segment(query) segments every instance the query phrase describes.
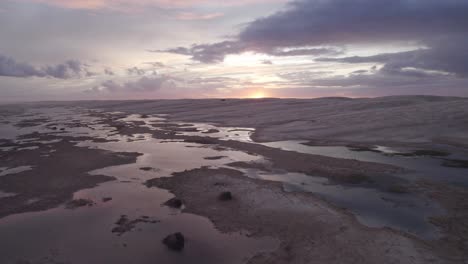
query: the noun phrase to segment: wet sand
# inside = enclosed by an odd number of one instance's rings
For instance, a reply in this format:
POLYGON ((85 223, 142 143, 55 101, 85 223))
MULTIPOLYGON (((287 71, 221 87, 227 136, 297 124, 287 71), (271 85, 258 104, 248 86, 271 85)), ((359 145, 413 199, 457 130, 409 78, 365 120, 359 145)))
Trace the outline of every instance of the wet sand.
MULTIPOLYGON (((32 166, 32 170, 2 175, 0 179, 0 190, 9 193, 14 193, 15 195, 0 199, 0 218, 13 214, 25 212, 45 210, 56 207, 70 200, 75 192, 82 189, 94 187, 101 183, 114 180, 114 178, 106 175, 89 175, 88 172, 99 168, 134 162, 140 154, 124 152, 117 153, 101 150, 76 147, 72 141, 77 140, 70 137, 60 137, 61 141, 53 145, 53 152, 51 146, 39 144, 38 148, 30 150, 21 150, 26 145, 37 145, 33 142, 21 145, 20 150, 15 151, 0 152, 0 158, 4 167, 32 166)), ((55 140, 56 136, 31 134, 30 136, 38 140, 55 140)), ((14 143, 6 143, 10 147, 19 147, 14 143)))
MULTIPOLYGON (((465 181, 459 174, 463 168, 442 167, 443 159, 466 159, 464 150, 425 141, 408 143, 410 149, 391 142, 384 146, 398 146, 402 149, 380 148, 379 153, 370 148, 381 139, 367 142, 325 139, 312 141, 318 144, 345 146, 359 142, 360 150, 350 150, 357 158, 348 158, 349 153, 327 155, 327 149, 282 149, 283 143, 259 144, 250 138, 269 138, 262 128, 235 121, 227 128, 232 119, 226 118, 224 126, 190 121, 210 121, 193 115, 174 114, 167 116, 150 101, 142 114, 135 114, 135 102, 78 103, 85 109, 66 102, 64 107, 23 106, 4 113, 1 120, 4 136, 0 141, 0 229, 12 242, 0 239, 0 246, 9 252, 0 262, 13 263, 20 260, 40 263, 36 258, 49 254, 48 249, 59 248, 52 259, 57 262, 67 259, 69 263, 100 263, 109 259, 114 263, 126 263, 133 258, 138 263, 152 263, 156 260, 163 260, 167 263, 188 263, 196 259, 205 263, 362 263, 464 263, 467 258, 468 227, 464 220, 467 216, 466 187, 454 185, 450 180, 465 181), (181 257, 168 251, 160 241, 171 232, 180 231, 189 237, 187 246, 181 257), (101 252, 95 256, 79 255, 90 247, 77 246, 75 250, 66 249, 67 244, 80 245, 88 235, 100 242, 101 252), (32 237, 41 237, 40 226, 57 229, 56 239, 41 243, 32 237), (421 161, 431 165, 437 173, 426 178, 423 172, 413 175, 418 166, 406 166, 421 161), (174 195, 184 201, 182 209, 169 208, 163 204, 174 195), (416 147, 422 148, 424 155, 385 155, 389 151, 408 153, 416 147), (233 200, 221 201, 217 198, 223 191, 231 191, 233 200), (430 156, 440 149, 448 152, 447 156, 430 156), (448 172, 436 182, 432 176, 448 172), (129 251, 115 253, 116 245, 129 251), (60 234, 76 237, 75 243, 60 234), (16 256, 23 246, 24 256, 16 256), (62 246, 56 241, 67 241, 62 246), (126 112, 111 112, 119 109, 126 112)), ((428 102, 457 104, 461 99, 447 98, 428 102)), ((178 105, 177 100, 172 107, 166 102, 156 102, 174 110, 178 105)), ((268 105, 275 101, 265 100, 268 105)))
POLYGON ((153 179, 148 182, 148 186, 155 186, 170 190, 178 197, 187 202, 185 211, 209 217, 221 231, 228 232, 239 230, 247 230, 250 236, 272 236, 277 237, 282 241, 279 249, 271 254, 259 255, 248 263, 429 263, 443 263, 440 259, 434 256, 428 246, 396 232, 384 229, 382 230, 367 228, 360 225, 349 215, 345 211, 332 207, 313 196, 302 193, 284 193, 281 184, 246 178, 241 172, 230 169, 216 169, 203 168, 173 174, 173 177, 153 179), (233 195, 233 201, 220 201, 217 196, 224 191, 230 191, 233 195))

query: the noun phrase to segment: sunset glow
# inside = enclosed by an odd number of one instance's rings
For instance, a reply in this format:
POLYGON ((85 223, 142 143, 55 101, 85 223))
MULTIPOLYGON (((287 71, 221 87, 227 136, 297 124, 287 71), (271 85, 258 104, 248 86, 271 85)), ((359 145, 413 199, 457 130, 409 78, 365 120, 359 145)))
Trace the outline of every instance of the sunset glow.
POLYGON ((66 0, 9 0, 0 2, 0 36, 0 101, 139 99, 157 99, 223 97, 261 98, 268 97, 293 98, 309 98, 342 95, 349 97, 368 97, 413 94, 468 96, 468 58, 466 50, 468 46, 466 13, 468 1, 380 0, 349 1, 345 0, 247 0, 218 2, 213 0, 66 0))
POLYGON ((257 99, 264 98, 268 96, 262 91, 258 91, 256 92, 255 92, 248 96, 248 98, 257 99))

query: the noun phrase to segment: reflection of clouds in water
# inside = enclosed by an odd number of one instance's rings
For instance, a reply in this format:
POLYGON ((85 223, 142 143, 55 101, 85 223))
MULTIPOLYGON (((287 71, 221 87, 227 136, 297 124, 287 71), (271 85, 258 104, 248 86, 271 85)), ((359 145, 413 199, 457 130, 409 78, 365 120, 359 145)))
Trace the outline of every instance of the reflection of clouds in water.
MULTIPOLYGON (((353 159, 361 161, 372 162, 394 165, 400 167, 411 170, 411 172, 400 175, 395 175, 411 181, 414 180, 431 180, 438 181, 450 184, 460 184, 468 187, 468 177, 466 177, 466 170, 441 166, 443 161, 440 157, 424 156, 410 156, 410 157, 390 155, 388 154, 405 153, 410 153, 414 150, 411 148, 395 148, 379 146, 375 149, 383 152, 381 153, 370 151, 354 151, 347 147, 343 146, 314 146, 304 145, 305 141, 292 141, 284 141, 261 143, 262 144, 271 147, 308 154, 320 155, 345 159, 353 159)), ((439 145, 439 147, 447 148, 447 152, 452 153, 449 157, 456 157, 459 159, 468 159, 468 154, 458 149, 448 146, 443 146, 439 145)))
MULTIPOLYGON (((0 247, 8 253, 0 256, 0 262, 18 256, 13 253, 21 249, 21 256, 28 260, 39 257, 37 252, 46 252, 51 247, 57 248, 63 257, 81 263, 100 263, 104 256, 113 263, 127 263, 135 261, 139 263, 153 263, 156 259, 165 263, 191 262, 194 258, 203 263, 239 263, 259 252, 266 252, 277 248, 278 241, 271 239, 253 239, 241 234, 221 234, 207 218, 169 209, 160 205, 173 196, 168 191, 156 188, 148 188, 143 184, 147 179, 170 176, 174 172, 197 168, 201 166, 220 166, 224 162, 215 160, 204 160, 206 156, 222 155, 230 157, 228 161, 249 161, 259 158, 240 151, 227 150, 219 151, 199 144, 176 141, 154 139, 152 134, 119 135, 113 127, 96 128, 93 124, 83 121, 79 122, 89 126, 67 129, 65 133, 53 133, 57 136, 71 136, 84 135, 96 138, 103 137, 116 142, 105 142, 77 141, 78 146, 103 149, 119 152, 135 152, 144 153, 135 163, 109 167, 90 172, 90 174, 110 175, 116 177, 116 181, 104 183, 94 188, 79 191, 74 194, 74 199, 90 199, 95 202, 95 206, 78 208, 72 211, 61 207, 41 212, 12 215, 8 217, 8 225, 0 220, 0 231, 4 240, 0 239, 0 247), (168 234, 175 231, 182 232, 190 239, 191 243, 177 259, 158 241, 168 234), (122 215, 128 215, 128 219, 137 219, 146 216, 162 221, 154 224, 141 223, 129 234, 124 234, 117 239, 110 229, 122 215), (97 243, 100 249, 98 254, 82 254, 95 248, 97 243), (124 250, 116 250, 123 244, 130 245, 124 250), (102 197, 112 197, 110 201, 103 203, 102 197), (143 166, 154 168, 147 171, 140 170, 143 166), (43 230, 55 230, 50 234, 46 235, 43 230), (93 127, 99 132, 88 128, 93 127)), ((26 202, 33 204, 37 200, 31 199, 26 202)), ((162 120, 148 118, 154 123, 162 120)), ((127 122, 135 122, 134 118, 130 117, 127 122)), ((53 122, 63 124, 57 121, 52 118, 53 122)))

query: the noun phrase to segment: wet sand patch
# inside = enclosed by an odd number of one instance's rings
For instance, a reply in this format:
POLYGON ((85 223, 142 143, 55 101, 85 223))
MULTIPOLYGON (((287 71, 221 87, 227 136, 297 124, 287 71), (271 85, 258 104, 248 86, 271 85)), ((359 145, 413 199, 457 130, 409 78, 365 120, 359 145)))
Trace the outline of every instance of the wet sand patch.
MULTIPOLYGON (((7 174, 0 177, 0 190, 10 193, 16 193, 17 195, 0 199, 0 218, 17 213, 43 210, 55 207, 71 199, 74 192, 86 188, 91 188, 102 182, 114 180, 113 177, 101 175, 88 175, 89 171, 107 166, 129 163, 134 162, 140 154, 136 153, 116 153, 102 150, 78 147, 72 142, 75 138, 61 137, 62 141, 50 144, 55 151, 50 153, 48 145, 42 145, 32 150, 8 151, 1 155, 3 164, 10 167, 30 166, 34 169, 22 171, 14 174, 7 174), (38 199, 33 203, 26 203, 32 199, 38 199), (41 155, 45 150, 49 156, 41 155)), ((51 135, 44 135, 41 140, 51 139, 51 135)))
POLYGON ((345 263, 357 261, 361 263, 385 263, 404 262, 410 258, 416 263, 425 263, 430 259, 437 260, 423 245, 397 233, 382 229, 369 229, 356 224, 352 218, 344 212, 330 207, 312 196, 301 193, 286 193, 281 189, 281 184, 259 180, 250 179, 244 176, 238 171, 230 169, 215 169, 203 168, 178 173, 174 173, 172 177, 155 179, 146 183, 150 186, 155 186, 169 190, 185 201, 186 207, 184 211, 206 216, 212 220, 219 229, 225 232, 232 232, 236 230, 247 230, 251 236, 273 236, 281 239, 281 247, 273 253, 255 257, 250 263, 313 263, 320 259, 320 263, 345 263), (230 191, 235 199, 228 202, 218 201, 220 192, 230 191))
MULTIPOLYGON (((300 154, 290 151, 279 150, 272 148, 257 147, 256 144, 234 140, 224 140, 214 133, 210 134, 213 138, 207 138, 194 135, 197 133, 204 134, 202 129, 196 131, 192 128, 188 130, 189 124, 174 126, 166 126, 164 130, 155 131, 148 128, 148 122, 139 120, 129 121, 124 121, 128 117, 125 113, 114 117, 105 114, 109 119, 97 121, 104 127, 111 127, 112 132, 107 134, 108 128, 105 129, 105 133, 96 133, 96 135, 100 134, 101 138, 91 137, 74 137, 72 141, 70 138, 68 143, 73 144, 84 141, 109 143, 110 140, 116 142, 116 148, 112 150, 116 152, 131 150, 123 143, 134 144, 155 144, 155 149, 159 148, 163 156, 169 156, 175 153, 167 154, 164 152, 171 149, 157 145, 165 140, 170 145, 177 143, 186 148, 204 148, 205 150, 228 151, 227 150, 247 153, 256 155, 261 161, 264 157, 268 161, 267 165, 258 162, 254 163, 245 161, 240 161, 235 157, 236 153, 222 153, 228 157, 229 161, 216 159, 209 160, 202 157, 215 157, 216 154, 211 153, 208 155, 202 152, 196 152, 200 159, 186 167, 182 167, 180 170, 188 169, 185 173, 189 174, 193 172, 192 168, 197 165, 206 164, 213 165, 214 167, 219 166, 221 161, 228 162, 233 166, 235 164, 246 169, 258 169, 267 172, 272 172, 283 171, 289 173, 295 172, 296 174, 303 173, 308 174, 312 180, 314 175, 320 175, 341 186, 366 187, 360 190, 364 193, 369 188, 380 186, 388 192, 403 197, 411 196, 406 191, 408 187, 412 192, 420 192, 420 186, 404 185, 399 182, 390 181, 387 176, 402 171, 395 166, 389 166, 371 162, 353 161, 337 158, 325 157, 318 155, 300 154), (159 139, 159 141, 151 138, 138 136, 139 133, 146 133, 151 134, 153 138, 159 139), (207 144, 202 144, 205 142, 211 142, 207 144)), ((366 239, 372 240, 377 238, 371 236, 372 231, 384 232, 379 229, 370 229, 362 227, 359 223, 353 222, 352 217, 342 210, 323 202, 318 198, 312 195, 305 195, 310 198, 303 198, 296 200, 303 195, 297 192, 304 192, 299 188, 295 189, 280 183, 269 183, 265 181, 267 179, 252 181, 248 178, 246 182, 237 182, 242 186, 253 193, 260 192, 260 195, 266 192, 263 187, 267 188, 272 188, 273 193, 278 192, 278 196, 269 197, 272 199, 265 199, 259 204, 255 202, 253 204, 262 209, 266 207, 269 208, 271 201, 279 201, 280 205, 284 203, 286 207, 292 210, 286 210, 292 217, 296 216, 300 219, 300 215, 296 211, 303 211, 303 207, 307 208, 307 203, 321 206, 340 215, 344 214, 350 217, 350 224, 339 228, 331 228, 328 230, 339 230, 337 237, 329 240, 320 237, 329 235, 333 237, 333 232, 328 233, 306 234, 299 234, 297 238, 302 238, 308 241, 308 243, 294 240, 290 243, 283 243, 280 249, 272 255, 266 254, 258 256, 251 260, 252 263, 278 263, 295 262, 304 260, 308 263, 313 263, 313 261, 319 261, 324 262, 315 247, 322 249, 326 253, 324 257, 331 257, 330 248, 322 248, 321 243, 327 243, 332 248, 336 246, 340 248, 348 247, 343 254, 341 252, 337 253, 337 258, 342 260, 344 259, 362 263, 366 253, 363 247, 354 245, 366 239), (344 243, 332 241, 332 239, 347 239, 352 242, 349 247, 344 243), (309 255, 300 247, 311 248, 313 254, 309 260, 309 255), (350 234, 341 230, 347 231, 350 228, 354 233, 350 234), (287 198, 293 202, 289 204, 283 200, 287 198), (358 231, 364 230, 362 237, 358 231), (352 253, 352 248, 359 252, 352 253), (314 235, 320 236, 317 240, 314 235), (248 184, 254 185, 252 188, 248 184), (280 195, 284 196, 282 199, 280 195), (254 187, 258 189, 252 189, 254 187)), ((240 205, 238 202, 243 201, 244 197, 239 197, 239 191, 231 186, 236 185, 232 177, 236 178, 237 176, 228 172, 221 172, 227 175, 221 176, 215 176, 216 182, 209 182, 216 190, 212 192, 208 192, 214 200, 235 211, 239 208, 231 206, 237 205, 244 207, 244 204, 240 205), (233 199, 226 201, 218 201, 219 194, 230 192, 233 199)), ((134 187, 143 180, 152 177, 162 176, 170 170, 147 173, 138 169, 142 165, 157 166, 155 162, 146 161, 147 163, 121 167, 115 170, 120 170, 123 174, 127 174, 128 179, 124 177, 118 180, 126 184, 117 184, 131 191, 142 190, 134 187)), ((137 203, 131 199, 127 201, 123 200, 117 193, 97 193, 98 195, 92 199, 99 201, 103 195, 110 195, 115 198, 113 202, 109 203, 97 203, 97 205, 83 210, 74 210, 83 215, 83 212, 93 211, 97 212, 106 208, 121 208, 118 204, 130 204, 130 208, 139 207, 141 203, 137 203)), ((11 143, 17 148, 13 151, 8 151, 7 155, 17 152, 15 155, 27 155, 28 151, 31 155, 37 155, 40 150, 42 158, 44 151, 51 152, 51 147, 55 148, 55 142, 51 142, 50 147, 43 146, 38 149, 22 149, 17 146, 28 148, 37 143, 38 138, 29 137, 25 137, 22 143, 11 143)), ((57 122, 57 131, 53 132, 56 136, 66 137, 69 133, 83 133, 83 135, 89 135, 89 130, 99 132, 99 128, 95 129, 95 126, 88 126, 85 121, 82 125, 76 126, 72 123, 79 123, 78 120, 71 120, 69 126, 64 123, 61 124, 67 127, 66 131, 60 132, 60 122, 57 122)), ((315 231, 315 228, 322 227, 320 221, 317 223, 314 218, 322 218, 321 211, 313 211, 317 214, 310 213, 306 213, 307 218, 312 220, 317 226, 309 226, 299 220, 294 220, 293 224, 298 223, 298 228, 291 227, 291 234, 298 233, 301 227, 308 230, 315 231)), ((393 245, 388 248, 388 244, 377 244, 384 243, 379 240, 375 247, 383 246, 376 251, 379 252, 384 248, 388 249, 394 253, 387 252, 384 256, 389 258, 382 263, 391 262, 394 254, 398 251, 405 250, 393 245)), ((241 224, 250 225, 254 226, 256 220, 252 217, 245 220, 252 222, 246 223, 243 219, 233 218, 240 223, 224 222, 231 225, 232 230, 237 230, 241 224)), ((392 237, 388 242, 395 241, 398 243, 410 243, 403 239, 409 239, 408 235, 386 230, 393 235, 405 237, 396 239, 392 237)), ((274 224, 278 224, 277 219, 281 219, 285 221, 291 220, 285 216, 287 212, 275 212, 267 211, 276 219, 274 224)), ((24 203, 33 205, 42 203, 42 197, 27 199, 24 203)), ((279 224, 278 234, 282 236, 285 233, 290 231, 290 227, 279 224)), ((200 244, 193 243, 194 236, 188 234, 189 246, 189 251, 200 244)), ((257 207, 245 207, 240 209, 245 214, 242 210, 249 209, 252 215, 257 215, 257 207)), ((453 226, 454 223, 441 221, 436 225, 440 225, 444 227, 453 226)), ((401 206, 405 199, 395 199, 391 201, 397 206, 401 206)), ((191 159, 188 155, 178 155, 174 160, 178 158, 185 159, 190 163, 191 159)), ((116 215, 105 229, 108 233, 117 217, 116 215)), ((132 214, 128 219, 129 222, 139 218, 139 214, 132 214)), ((152 199, 144 199, 145 203, 148 201, 155 202, 157 210, 161 203, 152 199)), ((176 232, 181 231, 177 228, 163 234, 159 233, 156 234, 165 236, 172 232, 176 232)), ((119 240, 119 246, 125 244, 125 248, 130 247, 133 245, 119 240)), ((69 181, 65 176, 63 179, 53 179, 58 185, 62 184, 60 180, 69 181)), ((265 215, 260 215, 260 223, 268 222, 265 215)), ((101 147, 108 144, 89 144, 90 147, 101 147)), ((191 151, 194 149, 185 149, 177 148, 180 153, 191 151)), ((172 171, 180 169, 179 165, 175 166, 168 166, 172 171)), ((420 245, 418 239, 411 237, 411 242, 420 245)), ((372 252, 370 258, 376 261, 380 260, 372 252)), ((136 231, 124 236, 127 237, 137 236, 136 231)), ((377 235, 383 240, 387 239, 386 235, 377 235)), ((256 238, 259 233, 250 233, 248 234, 256 238)), ((148 116, 146 117, 138 116, 138 118, 142 118, 150 120, 152 117, 148 116)), ((190 224, 184 231, 190 234, 190 224)), ((69 158, 78 157, 75 153, 71 153, 69 158)), ((462 221, 461 218, 454 218, 453 222, 462 221)), ((162 237, 157 237, 155 244, 159 243, 162 237)), ((372 243, 365 240, 363 245, 368 245, 372 243)), ((210 200, 204 206, 210 206, 212 201, 210 200)), ((179 214, 178 210, 173 210, 172 214, 179 214)), ((253 201, 262 197, 255 198, 247 195, 246 197, 251 197, 253 201)), ((270 227, 268 232, 274 233, 273 228, 270 227)), ((170 159, 162 163, 173 163, 170 159)), ((186 188, 191 188, 187 184, 181 184, 186 188)), ((181 221, 181 225, 187 225, 187 222, 181 221)), ((456 230, 461 230, 458 222, 456 230)), ((252 228, 260 230, 262 227, 252 227, 252 228)), ((59 150, 59 154, 66 153, 62 150, 59 150)), ((310 183, 304 180, 304 186, 310 183)), ((210 176, 211 172, 203 171, 210 176)), ((373 199, 373 196, 368 196, 367 199, 373 199)), ((100 177, 99 173, 95 173, 96 177, 100 177)), ((465 235, 461 232, 460 239, 465 235)), ((457 247, 452 243, 450 247, 457 247)), ((151 184, 158 181, 156 178, 151 184)), ((53 160, 58 159, 52 155, 53 160)), ((278 210, 283 211, 282 206, 278 210)), ((450 217, 454 217, 454 211, 450 217)), ((325 217, 329 213, 324 212, 325 217)), ((137 253, 131 256, 137 257, 137 253)), ((422 258, 416 257, 416 261, 422 258)), ((369 250, 375 249, 370 246, 369 250)), ((157 128, 158 124, 152 127, 157 128)), ((442 191, 447 195, 446 190, 442 191)), ((138 236, 145 236, 139 233, 138 236)), ((202 127, 197 124, 197 128, 202 127)), ((195 189, 199 186, 195 184, 195 189)), ((89 155, 95 155, 90 152, 89 155)), ((462 207, 458 210, 464 210, 462 207)), ((348 220, 342 220, 347 223, 348 220)), ((221 205, 215 204, 216 207, 221 205)), ((131 151, 135 151, 134 147, 131 151)), ((246 177, 242 175, 238 177, 246 177)), ((202 196, 206 196, 203 192, 202 196)), ((167 200, 166 196, 163 200, 167 200)), ((262 210, 260 213, 266 212, 262 210)), ((333 225, 332 221, 329 225, 333 225)), ((200 237, 204 237, 203 233, 200 237)), ((331 259, 330 263, 334 263, 331 259)), ((249 160, 254 158, 249 157, 249 160)), ((46 192, 51 192, 51 189, 46 192)), ((224 207, 219 210, 224 210, 224 207)), ((150 195, 147 197, 154 197, 150 195)), ((188 211, 193 210, 189 208, 188 211)), ((96 188, 90 190, 96 190, 96 188)))

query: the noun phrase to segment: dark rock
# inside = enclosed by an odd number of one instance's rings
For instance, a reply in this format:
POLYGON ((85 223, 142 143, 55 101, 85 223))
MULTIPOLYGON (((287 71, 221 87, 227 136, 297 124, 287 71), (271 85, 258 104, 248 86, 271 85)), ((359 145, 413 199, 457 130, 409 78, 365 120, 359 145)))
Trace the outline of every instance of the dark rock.
POLYGON ((113 199, 110 197, 103 197, 102 200, 102 202, 108 202, 109 201, 113 199))
POLYGON ((171 250, 180 251, 184 248, 185 240, 184 236, 179 232, 169 235, 165 238, 164 238, 162 242, 171 250))
POLYGON ((179 208, 183 205, 183 201, 180 199, 173 197, 175 198, 172 198, 165 202, 164 205, 174 208, 179 208))
POLYGON ((148 171, 153 170, 153 168, 151 167, 142 167, 138 169, 141 169, 139 170, 148 171))
POLYGON ((227 191, 226 192, 222 192, 218 197, 219 200, 224 201, 232 200, 232 196, 231 192, 227 191))

